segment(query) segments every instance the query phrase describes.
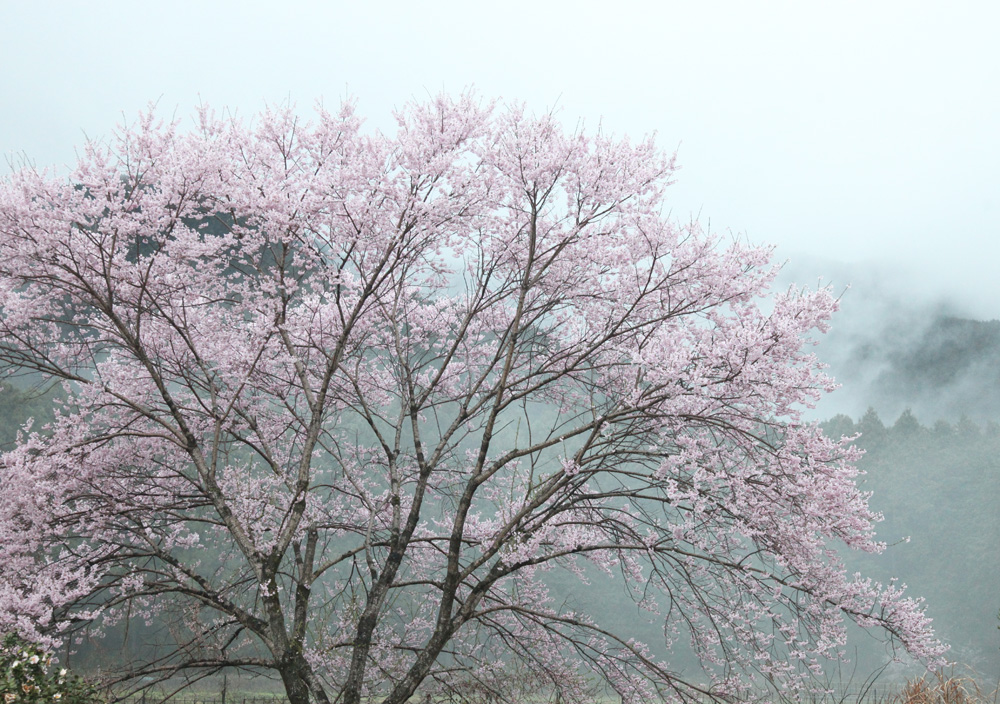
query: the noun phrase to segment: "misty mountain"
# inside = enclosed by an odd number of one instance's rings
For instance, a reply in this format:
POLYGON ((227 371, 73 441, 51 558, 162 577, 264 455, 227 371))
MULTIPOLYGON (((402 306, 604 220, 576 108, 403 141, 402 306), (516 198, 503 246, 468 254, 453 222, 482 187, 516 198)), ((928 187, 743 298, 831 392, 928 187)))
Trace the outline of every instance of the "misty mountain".
POLYGON ((840 299, 840 311, 833 316, 830 332, 817 338, 816 352, 842 388, 823 398, 811 416, 820 421, 841 413, 858 420, 870 406, 876 408, 880 416, 891 423, 909 408, 920 422, 931 425, 938 420, 956 421, 964 415, 978 422, 1000 421, 1000 321, 988 319, 996 316, 996 307, 961 292, 949 291, 932 281, 917 285, 917 277, 894 264, 852 263, 812 258, 800 255, 785 264, 778 279, 778 288, 789 285, 829 287, 840 299))
POLYGON ((939 314, 931 318, 922 329, 911 330, 909 335, 887 335, 857 345, 840 361, 833 366, 833 373, 855 395, 861 395, 886 418, 894 418, 907 407, 926 423, 941 419, 956 419, 962 416, 983 420, 1000 418, 1000 321, 977 321, 939 314))

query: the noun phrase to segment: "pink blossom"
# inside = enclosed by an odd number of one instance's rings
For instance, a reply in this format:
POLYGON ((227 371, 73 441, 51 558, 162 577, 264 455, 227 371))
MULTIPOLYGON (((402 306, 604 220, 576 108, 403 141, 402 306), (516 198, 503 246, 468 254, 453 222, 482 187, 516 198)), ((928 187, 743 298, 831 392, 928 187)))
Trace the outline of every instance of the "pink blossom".
MULTIPOLYGON (((750 696, 761 677, 800 690, 824 660, 842 658, 847 620, 878 629, 932 666, 943 656, 920 604, 898 588, 847 575, 833 548, 880 552, 866 495, 855 485, 857 450, 803 419, 802 412, 835 386, 809 350, 809 335, 825 331, 838 304, 827 289, 771 292, 770 251, 670 220, 668 191, 676 166, 654 143, 565 131, 555 119, 462 96, 438 98, 400 110, 395 136, 364 131, 351 103, 307 122, 289 109, 267 111, 248 124, 203 110, 191 134, 146 113, 107 143, 89 143, 66 181, 24 169, 0 185, 0 361, 62 383, 68 397, 50 428, 26 428, 17 447, 0 459, 0 627, 55 643, 69 621, 89 620, 97 631, 127 617, 153 622, 166 612, 191 635, 174 653, 181 667, 247 666, 280 674, 293 702, 381 698, 388 703, 470 687, 561 690, 565 701, 587 701, 594 673, 627 701, 750 696), (621 579, 640 607, 663 622, 664 643, 644 644, 560 603, 547 584, 554 570, 584 581, 621 579), (678 677, 669 661, 669 647, 686 641, 706 666, 703 679, 678 677)), ((154 662, 123 663, 135 678, 158 671, 154 662)))

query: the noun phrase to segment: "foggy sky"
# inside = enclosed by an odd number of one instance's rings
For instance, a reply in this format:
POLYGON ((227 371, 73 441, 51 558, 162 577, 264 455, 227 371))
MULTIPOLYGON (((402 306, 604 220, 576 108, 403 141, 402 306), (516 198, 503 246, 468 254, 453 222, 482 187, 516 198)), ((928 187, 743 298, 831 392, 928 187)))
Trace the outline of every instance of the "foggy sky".
POLYGON ((1000 93, 999 4, 988 2, 625 2, 611 3, 515 0, 498 3, 316 2, 30 3, 0 0, 0 96, 0 153, 16 160, 22 154, 39 166, 68 164, 86 135, 100 138, 154 100, 164 116, 190 116, 199 101, 250 116, 265 104, 292 101, 306 114, 318 98, 333 106, 350 94, 373 127, 392 130, 391 110, 410 99, 474 85, 481 97, 525 101, 534 111, 557 109, 563 121, 636 136, 655 131, 662 146, 678 150, 682 169, 673 192, 673 213, 683 220, 695 216, 712 229, 778 245, 777 258, 790 260, 808 284, 822 277, 842 289, 858 270, 892 279, 902 300, 947 298, 961 313, 984 319, 1000 317, 1000 276, 996 275, 1000 230, 1000 93))

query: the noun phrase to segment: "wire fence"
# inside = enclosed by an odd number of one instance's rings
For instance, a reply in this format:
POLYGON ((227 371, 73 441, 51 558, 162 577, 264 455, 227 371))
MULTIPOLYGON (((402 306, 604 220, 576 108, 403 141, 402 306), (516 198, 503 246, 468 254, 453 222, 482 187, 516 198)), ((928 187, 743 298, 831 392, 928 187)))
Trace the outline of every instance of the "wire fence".
MULTIPOLYGON (((188 695, 163 698, 152 693, 144 696, 138 694, 118 701, 122 704, 289 704, 288 699, 283 695, 257 696, 229 695, 225 697, 220 696, 196 696, 188 695)), ((875 687, 865 690, 844 691, 825 695, 806 696, 799 700, 806 704, 884 704, 892 700, 899 691, 898 687, 886 687, 880 689, 875 687)), ((431 700, 438 704, 447 704, 453 700, 445 698, 431 700)), ((615 697, 608 702, 618 702, 615 697)))

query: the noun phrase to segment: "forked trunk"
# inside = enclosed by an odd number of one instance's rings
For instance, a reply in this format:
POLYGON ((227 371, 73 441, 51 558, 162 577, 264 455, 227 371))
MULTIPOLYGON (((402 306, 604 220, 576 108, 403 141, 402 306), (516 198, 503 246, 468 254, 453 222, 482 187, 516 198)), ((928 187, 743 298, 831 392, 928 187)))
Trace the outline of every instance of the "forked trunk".
POLYGON ((290 704, 329 704, 329 699, 322 690, 316 688, 310 689, 309 682, 311 673, 308 664, 301 655, 287 658, 280 668, 280 673, 288 699, 290 704))

